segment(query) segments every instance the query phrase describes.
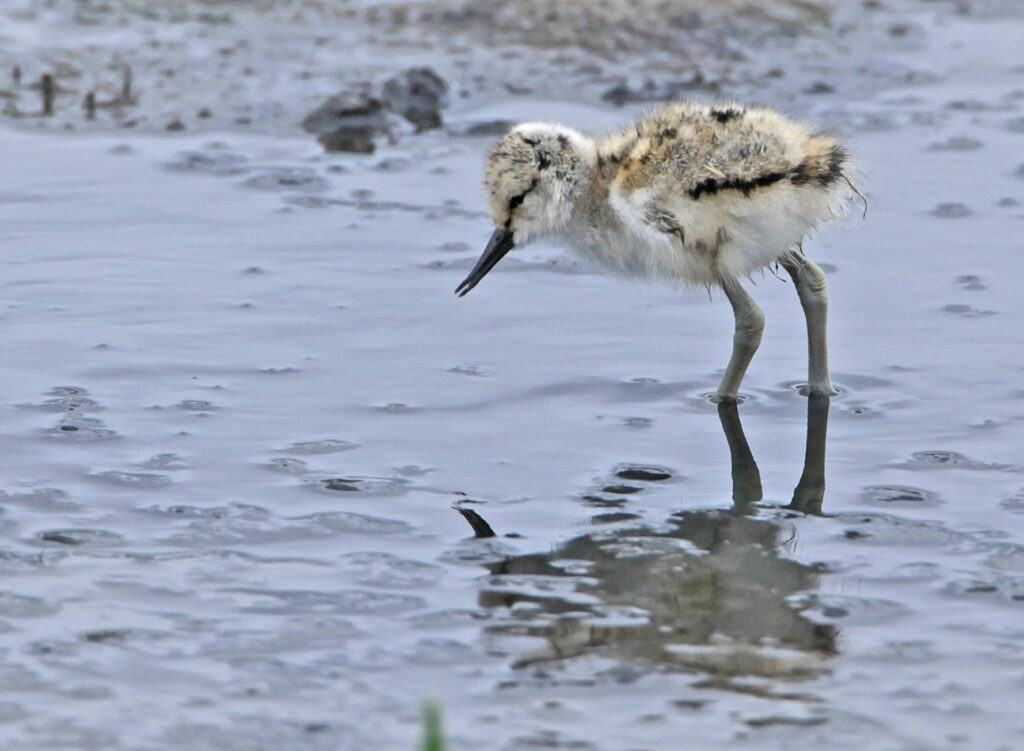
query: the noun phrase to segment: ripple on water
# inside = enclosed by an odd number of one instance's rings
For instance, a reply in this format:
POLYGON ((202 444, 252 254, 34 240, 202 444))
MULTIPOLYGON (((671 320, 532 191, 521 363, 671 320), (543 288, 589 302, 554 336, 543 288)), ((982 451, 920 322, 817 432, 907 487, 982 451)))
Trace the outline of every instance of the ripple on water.
POLYGON ((177 545, 204 547, 213 545, 260 544, 280 542, 325 539, 348 533, 375 535, 404 533, 413 529, 403 521, 347 512, 322 512, 300 517, 281 518, 263 509, 249 507, 243 511, 235 506, 203 511, 188 507, 172 507, 183 511, 183 515, 193 519, 185 530, 173 534, 168 541, 177 545))
POLYGON ((304 461, 296 459, 284 457, 272 459, 265 465, 270 469, 281 473, 293 475, 301 475, 309 472, 308 465, 304 461))
POLYGON ((656 482, 664 481, 669 479, 673 476, 670 471, 660 467, 636 465, 621 465, 615 472, 616 477, 625 480, 635 481, 656 482))
POLYGON ((1010 465, 994 463, 987 463, 976 461, 956 452, 940 450, 927 450, 913 453, 911 460, 905 463, 893 466, 906 469, 933 469, 954 468, 976 470, 1007 471, 1020 472, 1021 468, 1010 465))
POLYGON ((996 315, 997 311, 979 309, 973 306, 965 304, 948 304, 942 307, 943 312, 955 314, 967 318, 975 318, 996 315))
POLYGON ((814 593, 799 593, 788 600, 805 615, 818 622, 834 623, 839 626, 858 625, 871 625, 890 622, 906 615, 910 612, 906 606, 893 601, 834 594, 814 593))
POLYGON ((243 174, 249 170, 246 164, 247 158, 239 154, 221 151, 185 151, 178 154, 173 161, 169 162, 166 166, 170 170, 185 172, 218 176, 229 176, 243 174))
POLYGON ((932 507, 938 504, 938 500, 934 493, 921 489, 907 486, 869 486, 864 489, 864 499, 870 502, 890 504, 894 503, 901 504, 913 504, 932 507))
POLYGON ((0 617, 19 618, 36 618, 50 615, 59 611, 61 606, 51 604, 39 598, 17 594, 10 592, 0 591, 0 617))
POLYGON ((469 645, 452 639, 442 638, 429 638, 419 640, 413 648, 406 654, 406 658, 411 664, 427 666, 443 666, 468 663, 474 661, 477 657, 475 650, 469 645))
POLYGON ((316 174, 315 170, 311 168, 295 167, 279 167, 266 170, 262 173, 249 178, 242 183, 246 187, 267 191, 284 191, 321 192, 327 189, 329 184, 325 178, 316 174))
POLYGON ((359 476, 349 475, 351 476, 337 476, 319 480, 315 487, 335 493, 362 493, 374 496, 392 496, 402 494, 408 490, 408 481, 400 478, 390 478, 359 476))
POLYGON ((972 541, 969 535, 954 531, 936 522, 906 520, 898 517, 880 513, 862 514, 848 514, 844 513, 835 515, 835 520, 846 527, 842 536, 848 540, 879 545, 912 546, 952 546, 972 541))
POLYGON ((79 503, 69 500, 68 492, 55 488, 40 488, 35 490, 19 493, 8 493, 0 490, 0 502, 24 507, 36 513, 71 513, 81 511, 83 507, 79 503))
POLYGON ((329 616, 314 617, 305 616, 289 618, 275 627, 273 631, 262 629, 247 629, 219 631, 199 650, 203 654, 211 655, 262 654, 277 654, 289 652, 306 652, 319 648, 336 649, 345 640, 365 636, 351 621, 329 616))
POLYGON ((408 595, 352 589, 329 592, 306 590, 269 590, 241 588, 226 590, 233 593, 249 595, 256 599, 253 603, 239 608, 244 612, 294 616, 298 614, 325 614, 383 616, 403 614, 424 607, 425 601, 419 597, 408 595))
POLYGON ((297 442, 292 444, 281 452, 294 455, 319 455, 336 453, 358 448, 360 444, 338 439, 324 439, 320 440, 297 442))
POLYGON ((971 151, 980 149, 985 145, 981 140, 966 136, 952 136, 944 141, 931 143, 927 148, 931 151, 971 151))
POLYGON ((183 410, 197 412, 207 412, 220 409, 212 403, 205 400, 191 399, 189 400, 184 400, 177 404, 176 407, 183 410))
POLYGON ((121 535, 104 530, 88 529, 56 529, 38 533, 35 538, 43 543, 53 543, 66 546, 73 546, 87 548, 102 548, 123 545, 125 541, 121 535))
POLYGON ((64 416, 56 427, 44 431, 49 439, 72 443, 83 443, 108 440, 117 437, 116 431, 105 428, 100 420, 69 412, 64 416))
POLYGON ((938 204, 930 213, 933 216, 941 218, 953 219, 966 217, 972 215, 970 209, 962 203, 950 202, 938 204))
POLYGON ((332 532, 351 532, 369 534, 391 534, 411 531, 412 527, 407 523, 397 520, 347 512, 332 512, 317 513, 303 517, 297 517, 297 520, 309 522, 332 532))
POLYGON ((443 569, 436 565, 398 557, 384 552, 360 552, 346 554, 341 557, 341 566, 359 585, 369 587, 400 588, 419 588, 431 586, 437 583, 443 575, 443 569))
POLYGON ((168 486, 174 483, 167 475, 156 473, 142 473, 111 470, 91 474, 89 477, 98 481, 122 487, 147 488, 155 488, 168 486))

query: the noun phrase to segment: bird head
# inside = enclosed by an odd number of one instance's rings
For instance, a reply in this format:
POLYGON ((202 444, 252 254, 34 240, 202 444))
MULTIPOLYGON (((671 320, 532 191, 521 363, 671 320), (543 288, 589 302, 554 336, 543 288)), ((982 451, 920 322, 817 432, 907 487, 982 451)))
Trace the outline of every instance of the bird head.
POLYGON ((482 256, 472 271, 456 290, 460 296, 465 295, 514 247, 523 245, 536 238, 557 233, 568 225, 577 202, 590 185, 596 165, 596 150, 592 141, 576 131, 559 125, 540 123, 525 123, 516 126, 498 143, 489 155, 484 182, 486 197, 496 228, 482 256))

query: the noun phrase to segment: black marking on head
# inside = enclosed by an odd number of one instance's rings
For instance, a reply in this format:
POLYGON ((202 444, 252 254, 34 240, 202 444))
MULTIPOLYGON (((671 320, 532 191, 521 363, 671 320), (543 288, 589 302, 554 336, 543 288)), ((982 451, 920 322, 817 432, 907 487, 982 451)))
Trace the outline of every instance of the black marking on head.
POLYGON ((569 149, 569 140, 564 134, 560 134, 557 136, 557 140, 560 146, 564 149, 569 149))
POLYGON ((536 188, 539 182, 539 178, 534 178, 526 189, 521 193, 511 197, 509 200, 508 207, 509 217, 505 223, 506 230, 510 227, 513 211, 524 202, 526 195, 536 188))
POLYGON ((539 139, 529 138, 522 136, 523 142, 530 146, 535 146, 539 145, 540 141, 539 139))
POLYGON ((826 159, 805 159, 792 169, 789 178, 791 183, 798 186, 802 186, 812 181, 824 187, 831 185, 843 176, 843 167, 848 158, 846 150, 841 145, 834 145, 829 151, 826 159))
POLYGON ((662 130, 659 134, 661 138, 666 139, 671 139, 676 138, 678 134, 678 130, 675 128, 667 127, 662 130))
POLYGON ((697 200, 704 195, 714 195, 723 190, 738 190, 747 198, 757 188, 769 186, 787 177, 786 173, 776 172, 774 173, 767 173, 748 180, 734 179, 729 179, 718 181, 708 178, 700 182, 693 188, 687 191, 690 198, 697 200))
POLYGON ((720 123, 726 123, 731 120, 740 118, 743 114, 743 112, 732 107, 723 109, 719 108, 712 108, 710 111, 710 115, 720 123))
POLYGON ((843 165, 848 160, 848 155, 845 149, 841 145, 836 145, 830 150, 827 171, 822 178, 822 184, 827 185, 837 181, 843 174, 843 165))
POLYGON ((541 151, 537 152, 538 164, 538 169, 543 170, 547 169, 551 164, 551 156, 545 152, 541 151))

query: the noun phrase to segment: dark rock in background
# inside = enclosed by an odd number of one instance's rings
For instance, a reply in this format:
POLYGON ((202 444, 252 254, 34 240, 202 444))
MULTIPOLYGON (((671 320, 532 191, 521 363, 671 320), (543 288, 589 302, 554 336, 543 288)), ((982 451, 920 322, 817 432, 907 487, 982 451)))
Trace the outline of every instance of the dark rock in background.
POLYGON ((418 131, 439 128, 442 123, 440 111, 444 106, 448 89, 447 83, 430 68, 412 68, 385 81, 382 88, 381 98, 387 108, 405 118, 415 126, 418 131))
POLYGON ((349 91, 343 91, 331 97, 302 121, 302 126, 307 132, 316 133, 319 141, 329 152, 374 153, 374 137, 391 134, 390 113, 399 115, 416 127, 417 132, 440 127, 442 122, 440 111, 446 101, 448 84, 430 68, 412 68, 385 81, 379 95, 374 94, 368 85, 349 91))
POLYGON ((722 85, 717 81, 707 79, 699 70, 686 80, 677 80, 657 83, 651 80, 645 81, 643 87, 631 87, 625 84, 616 85, 602 94, 601 99, 620 107, 628 103, 666 101, 683 98, 696 92, 715 94, 719 93, 722 85))
POLYGON ((302 121, 302 127, 308 132, 318 134, 318 139, 328 152, 338 151, 360 153, 372 153, 375 149, 373 137, 389 133, 387 116, 381 101, 369 93, 368 88, 354 91, 344 91, 331 97, 302 121))

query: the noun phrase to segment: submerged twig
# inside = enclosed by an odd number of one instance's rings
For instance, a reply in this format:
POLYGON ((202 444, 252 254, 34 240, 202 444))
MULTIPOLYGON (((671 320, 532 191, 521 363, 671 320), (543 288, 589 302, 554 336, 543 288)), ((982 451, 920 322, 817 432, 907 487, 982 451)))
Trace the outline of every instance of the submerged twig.
POLYGON ((461 514, 471 526, 473 530, 475 538, 486 538, 495 537, 496 534, 489 524, 477 513, 471 509, 465 508, 458 505, 453 505, 453 508, 461 514))

